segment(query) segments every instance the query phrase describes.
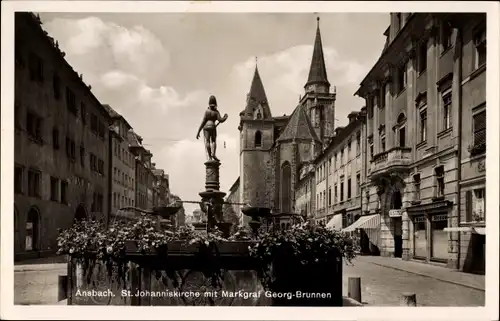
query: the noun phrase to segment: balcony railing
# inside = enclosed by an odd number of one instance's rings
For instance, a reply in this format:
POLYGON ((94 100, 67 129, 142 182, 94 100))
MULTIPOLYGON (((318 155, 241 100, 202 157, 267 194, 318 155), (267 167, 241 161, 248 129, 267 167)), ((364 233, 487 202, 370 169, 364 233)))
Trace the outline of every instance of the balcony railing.
POLYGON ((373 176, 374 175, 388 173, 392 171, 397 171, 406 170, 408 166, 412 163, 411 148, 407 147, 395 147, 388 150, 378 154, 374 155, 373 159, 371 162, 370 175, 373 176))

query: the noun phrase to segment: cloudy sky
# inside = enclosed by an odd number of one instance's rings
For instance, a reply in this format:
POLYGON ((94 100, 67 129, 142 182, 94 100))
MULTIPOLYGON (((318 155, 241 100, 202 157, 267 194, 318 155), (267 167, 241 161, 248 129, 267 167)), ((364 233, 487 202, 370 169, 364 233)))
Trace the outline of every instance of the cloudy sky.
MULTIPOLYGON (((238 114, 244 108, 257 56, 259 69, 274 116, 292 113, 303 91, 312 53, 316 24, 316 14, 253 13, 172 13, 150 14, 42 13, 43 28, 58 41, 68 61, 83 78, 101 102, 109 104, 126 118, 136 132, 143 136, 146 147, 152 151, 158 168, 163 168, 170 175, 171 191, 185 200, 199 200, 198 193, 204 189, 204 166, 205 154, 202 139, 196 140, 196 132, 207 104, 209 95, 216 95, 220 111, 229 115, 228 121, 219 127, 217 156, 221 159, 221 189, 227 191, 239 174, 238 114)), ((378 58, 385 40, 382 34, 390 22, 388 13, 320 13, 320 24, 330 84, 337 86, 336 118, 338 127, 346 124, 348 112, 362 108, 363 101, 353 95, 364 76, 378 58)), ((196 207, 186 205, 186 213, 191 213, 196 207)))

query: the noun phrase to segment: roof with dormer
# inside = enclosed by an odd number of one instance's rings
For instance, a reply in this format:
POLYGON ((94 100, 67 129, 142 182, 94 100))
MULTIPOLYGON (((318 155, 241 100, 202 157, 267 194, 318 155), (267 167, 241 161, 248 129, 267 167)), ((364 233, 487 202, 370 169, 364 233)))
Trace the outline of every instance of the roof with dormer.
POLYGON ((254 112, 261 104, 262 108, 262 119, 271 119, 272 115, 270 110, 268 101, 261 78, 256 64, 253 78, 247 98, 247 104, 245 110, 239 115, 246 116, 250 116, 254 115, 254 112))
POLYGON ((305 105, 298 105, 290 117, 288 122, 286 126, 277 140, 278 142, 283 141, 300 139, 303 140, 315 141, 321 143, 321 141, 318 137, 312 125, 305 109, 305 105))
POLYGON ((319 23, 319 16, 317 19, 318 22, 316 31, 316 35, 314 45, 312 58, 307 82, 305 86, 312 84, 320 83, 330 85, 327 78, 326 66, 324 56, 320 30, 319 23))

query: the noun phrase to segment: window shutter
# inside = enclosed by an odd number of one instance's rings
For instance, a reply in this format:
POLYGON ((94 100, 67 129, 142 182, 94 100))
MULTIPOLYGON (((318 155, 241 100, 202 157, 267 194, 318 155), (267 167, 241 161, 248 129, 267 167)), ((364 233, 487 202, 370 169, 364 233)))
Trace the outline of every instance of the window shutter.
POLYGON ((466 214, 466 220, 467 222, 471 222, 472 220, 473 202, 472 195, 472 191, 466 191, 466 198, 465 202, 466 214))
POLYGON ((479 145, 484 144, 486 140, 486 111, 484 111, 474 115, 473 121, 474 125, 474 145, 478 146, 479 145))

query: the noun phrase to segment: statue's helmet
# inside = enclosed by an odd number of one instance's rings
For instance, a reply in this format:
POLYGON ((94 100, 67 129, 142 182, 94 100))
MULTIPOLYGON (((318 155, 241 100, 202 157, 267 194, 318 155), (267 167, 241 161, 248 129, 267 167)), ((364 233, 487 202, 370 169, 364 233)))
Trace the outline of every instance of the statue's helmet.
POLYGON ((213 95, 212 94, 209 98, 209 106, 217 106, 217 104, 216 97, 213 95))

